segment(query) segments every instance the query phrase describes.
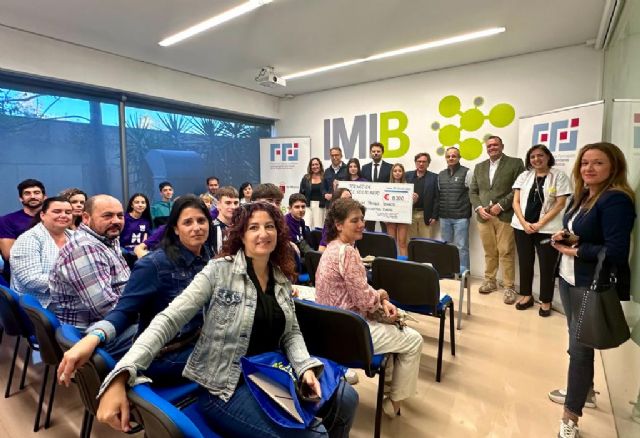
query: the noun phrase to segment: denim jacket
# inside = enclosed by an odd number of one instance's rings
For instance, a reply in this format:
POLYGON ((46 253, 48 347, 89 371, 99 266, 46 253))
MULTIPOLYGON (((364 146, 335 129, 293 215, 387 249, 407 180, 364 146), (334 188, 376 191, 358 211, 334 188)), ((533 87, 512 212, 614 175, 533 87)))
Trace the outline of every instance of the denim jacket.
MULTIPOLYGON (((105 332, 107 341, 111 340, 137 321, 139 326, 138 333, 142 333, 147 327, 155 316, 167 307, 169 303, 189 285, 197 273, 203 269, 211 257, 211 252, 205 244, 202 249, 201 256, 196 256, 178 242, 179 256, 175 262, 168 257, 164 249, 159 249, 151 252, 136 262, 133 269, 129 280, 115 308, 102 320, 88 328, 87 333, 98 327, 105 332)), ((201 312, 183 326, 177 336, 185 336, 193 332, 202 326, 203 321, 201 312)))
MULTIPOLYGON (((246 354, 254 318, 258 292, 247 274, 246 260, 243 251, 239 250, 234 257, 227 257, 213 260, 196 276, 191 284, 163 311, 158 314, 104 381, 100 390, 99 397, 116 375, 124 371, 129 371, 128 385, 133 385, 151 381, 137 373, 147 368, 162 346, 172 339, 180 328, 196 314, 203 306, 207 306, 203 329, 184 370, 183 375, 199 384, 224 401, 228 401, 233 394, 241 376, 240 358, 246 354)), ((322 371, 322 362, 310 357, 296 319, 294 303, 291 297, 291 284, 279 269, 274 267, 275 297, 284 313, 286 321, 280 344, 298 376, 313 368, 317 375, 322 371)))

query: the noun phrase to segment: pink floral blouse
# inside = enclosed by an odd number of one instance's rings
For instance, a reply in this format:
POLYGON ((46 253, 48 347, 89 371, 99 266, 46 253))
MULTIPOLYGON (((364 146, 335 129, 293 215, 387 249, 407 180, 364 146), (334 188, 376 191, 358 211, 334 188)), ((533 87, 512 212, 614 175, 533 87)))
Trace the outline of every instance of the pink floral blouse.
POLYGON ((316 275, 316 302, 321 304, 334 306, 353 311, 358 313, 365 317, 370 313, 374 312, 381 307, 381 301, 387 297, 386 293, 382 294, 367 283, 366 271, 358 251, 351 245, 342 243, 338 238, 329 243, 320 260, 316 275), (340 267, 339 258, 341 246, 344 246, 342 273, 340 267))

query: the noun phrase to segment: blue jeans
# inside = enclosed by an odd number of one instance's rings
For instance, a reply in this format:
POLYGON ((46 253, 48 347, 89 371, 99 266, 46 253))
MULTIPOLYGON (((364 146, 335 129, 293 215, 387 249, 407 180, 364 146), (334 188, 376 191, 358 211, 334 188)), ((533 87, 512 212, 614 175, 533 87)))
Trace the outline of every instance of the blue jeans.
POLYGON ((575 337, 575 328, 577 315, 573 315, 573 307, 572 298, 569 290, 570 286, 564 279, 559 278, 559 289, 563 306, 567 319, 569 330, 569 348, 568 352, 570 356, 567 385, 567 393, 564 406, 569 411, 578 416, 582 416, 582 410, 590 391, 593 386, 594 366, 594 349, 578 342, 575 337))
POLYGON ((440 218, 441 236, 444 241, 454 244, 458 248, 460 257, 460 273, 461 273, 470 268, 469 249, 469 225, 470 221, 468 218, 460 219, 454 219, 440 218))
POLYGON ((133 324, 127 328, 124 332, 104 344, 103 348, 115 359, 118 360, 131 348, 134 338, 137 333, 138 329, 138 324, 133 324))
POLYGON ((182 374, 188 359, 194 348, 196 340, 180 349, 160 356, 156 356, 144 374, 153 380, 155 385, 164 385, 162 384, 173 385, 182 381, 186 381, 182 374))
POLYGON ((204 390, 198 401, 200 411, 215 431, 220 431, 224 436, 243 437, 266 437, 279 438, 297 437, 306 438, 326 437, 337 438, 348 437, 354 418, 358 402, 358 393, 344 380, 336 390, 333 397, 327 401, 318 414, 323 420, 314 424, 306 430, 283 428, 272 421, 262 410, 244 382, 240 383, 229 401, 225 403, 222 399, 204 390))

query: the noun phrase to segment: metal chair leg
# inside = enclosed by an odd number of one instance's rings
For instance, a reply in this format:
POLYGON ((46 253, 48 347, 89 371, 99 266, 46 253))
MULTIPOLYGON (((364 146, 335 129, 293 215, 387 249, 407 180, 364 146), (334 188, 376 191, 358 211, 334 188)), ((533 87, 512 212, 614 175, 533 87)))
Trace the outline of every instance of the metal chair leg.
POLYGON ((457 328, 459 331, 461 328, 461 322, 463 306, 464 296, 464 277, 463 277, 460 282, 460 287, 458 315, 457 328))
POLYGON ((10 394, 11 387, 13 376, 15 369, 15 365, 17 357, 20 344, 21 337, 17 335, 13 354, 12 361, 10 369, 9 376, 5 392, 5 398, 8 398, 10 394))
POLYGON ((470 276, 468 273, 465 277, 465 282, 467 290, 467 314, 471 316, 471 293, 470 280, 470 276))
POLYGON ((443 310, 440 315, 440 323, 438 345, 437 363, 436 376, 436 381, 439 382, 441 381, 442 357, 443 346, 444 340, 444 330, 446 314, 446 311, 443 310))
POLYGON ((51 385, 49 401, 47 407, 47 411, 44 428, 46 429, 50 426, 50 422, 51 414, 53 406, 56 387, 56 378, 55 367, 53 373, 52 385, 51 385))
POLYGON ((45 393, 48 379, 49 369, 49 365, 45 365, 45 369, 39 397, 38 404, 34 426, 34 432, 38 432, 40 425, 40 418, 43 406, 44 398, 45 393))
POLYGON ((31 347, 32 346, 28 345, 24 359, 24 363, 21 378, 20 385, 19 387, 21 390, 25 388, 25 383, 28 366, 29 366, 31 357, 31 347))
POLYGON ((455 335, 454 314, 454 307, 452 303, 449 307, 450 311, 450 334, 451 352, 452 356, 455 356, 455 335))
POLYGON ((383 360, 378 373, 379 375, 378 388, 376 400, 375 429, 374 427, 374 438, 379 438, 381 433, 382 401, 383 403, 384 389, 386 368, 387 362, 389 359, 390 355, 387 355, 383 360))

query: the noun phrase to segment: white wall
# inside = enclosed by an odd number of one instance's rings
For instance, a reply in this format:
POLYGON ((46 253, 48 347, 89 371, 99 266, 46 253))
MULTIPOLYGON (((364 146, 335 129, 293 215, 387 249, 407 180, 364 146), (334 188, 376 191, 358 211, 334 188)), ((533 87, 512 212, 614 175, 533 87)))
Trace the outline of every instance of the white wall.
MULTIPOLYGON (((348 133, 355 115, 400 110, 407 114, 409 121, 406 131, 412 143, 407 154, 391 162, 401 162, 409 169, 413 169, 413 157, 417 152, 426 151, 433 157, 430 170, 438 172, 446 166, 443 157, 435 155, 439 145, 437 133, 431 129, 432 122, 439 121, 442 125, 450 123, 457 124, 457 118, 447 119, 438 114, 438 105, 441 98, 447 95, 456 95, 462 100, 462 110, 471 109, 475 97, 482 96, 486 102, 479 108, 486 114, 496 104, 504 102, 512 105, 516 112, 516 121, 504 128, 494 128, 487 123, 479 130, 468 135, 481 138, 488 133, 499 135, 504 139, 506 153, 513 156, 517 149, 517 118, 523 116, 601 99, 603 53, 583 46, 577 46, 448 69, 303 95, 281 102, 280 119, 276 124, 277 136, 308 135, 312 137, 312 156, 324 157, 324 142, 323 119, 344 117, 348 133)), ((481 275, 484 265, 480 241, 473 226, 471 247, 473 275, 481 275)), ((486 158, 484 154, 473 162, 463 161, 464 165, 471 166, 486 158)))
POLYGON ((0 69, 25 73, 45 77, 125 91, 204 106, 229 112, 274 119, 278 117, 278 98, 268 95, 181 72, 71 44, 17 30, 0 27, 0 69))

